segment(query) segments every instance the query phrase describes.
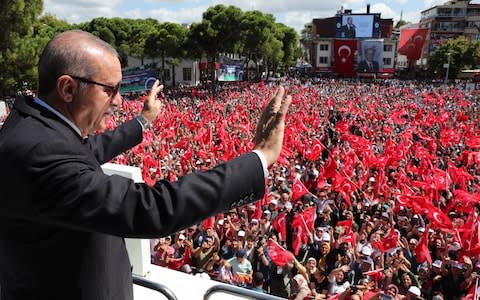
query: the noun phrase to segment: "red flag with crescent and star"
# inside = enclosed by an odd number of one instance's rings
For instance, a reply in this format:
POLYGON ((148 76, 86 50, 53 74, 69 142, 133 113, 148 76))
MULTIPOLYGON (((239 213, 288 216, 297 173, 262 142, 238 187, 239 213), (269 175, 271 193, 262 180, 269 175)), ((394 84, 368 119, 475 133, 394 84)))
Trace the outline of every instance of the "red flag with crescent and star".
POLYGON ((267 246, 269 256, 270 256, 272 262, 276 265, 282 267, 291 262, 294 258, 293 254, 278 244, 278 243, 271 239, 269 239, 267 246))
POLYGON ((354 39, 334 39, 334 47, 335 63, 334 68, 336 73, 349 76, 355 76, 356 72, 353 64, 355 51, 357 50, 357 41, 354 39))
POLYGON ((297 200, 304 195, 310 192, 308 190, 305 186, 301 180, 295 180, 292 190, 293 190, 292 197, 292 198, 295 202, 297 200))
POLYGON ((423 46, 428 32, 428 28, 409 28, 401 30, 399 46, 398 51, 401 54, 407 56, 407 59, 410 61, 418 60, 421 56, 423 46))

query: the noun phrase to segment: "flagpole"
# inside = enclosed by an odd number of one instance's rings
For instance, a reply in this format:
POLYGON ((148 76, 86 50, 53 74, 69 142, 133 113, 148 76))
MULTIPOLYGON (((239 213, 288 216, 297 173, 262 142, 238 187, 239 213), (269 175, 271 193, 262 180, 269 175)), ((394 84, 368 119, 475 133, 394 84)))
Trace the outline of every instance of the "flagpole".
POLYGON ((307 231, 310 236, 311 232, 308 227, 305 221, 304 220, 303 215, 301 214, 299 214, 304 225, 307 230, 307 231))
POLYGON ((478 291, 478 278, 477 276, 476 281, 474 294, 474 298, 472 299, 477 300, 478 300, 477 289, 478 291))
POLYGON ((290 252, 288 250, 283 247, 277 242, 271 238, 269 240, 273 242, 275 244, 280 248, 283 250, 290 252))

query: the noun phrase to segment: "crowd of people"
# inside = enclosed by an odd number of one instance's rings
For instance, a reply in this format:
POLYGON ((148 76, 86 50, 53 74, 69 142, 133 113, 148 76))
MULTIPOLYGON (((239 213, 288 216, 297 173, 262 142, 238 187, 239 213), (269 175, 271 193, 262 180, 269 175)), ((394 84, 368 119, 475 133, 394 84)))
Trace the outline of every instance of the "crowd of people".
MULTIPOLYGON (((480 144, 477 99, 452 86, 447 89, 427 83, 391 81, 370 84, 337 80, 299 82, 291 80, 286 85, 294 99, 287 119, 284 147, 280 160, 271 170, 266 186, 266 197, 257 203, 219 215, 171 236, 152 241, 152 261, 156 264, 224 282, 252 288, 285 298, 302 299, 458 299, 475 293, 480 266, 480 232, 478 219, 480 144)), ((252 119, 273 94, 275 87, 259 83, 220 91, 214 99, 195 96, 165 97, 165 112, 152 128, 152 135, 146 134, 142 144, 126 155, 117 158, 115 162, 140 166, 146 182, 150 184, 162 179, 173 180, 187 173, 202 171, 251 149, 256 120, 252 119)), ((141 96, 137 101, 124 102, 124 114, 118 117, 121 121, 135 115, 142 102, 141 96)))
MULTIPOLYGON (((151 242, 152 262, 165 267, 291 299, 460 299, 476 297, 480 272, 480 224, 478 220, 480 193, 480 156, 479 111, 477 95, 465 93, 461 88, 392 80, 376 83, 333 80, 301 81, 291 80, 283 81, 293 99, 287 118, 284 145, 280 159, 269 171, 265 197, 254 204, 230 210, 177 233, 151 242)), ((141 167, 145 183, 151 185, 160 180, 173 181, 186 174, 205 170, 253 149, 255 118, 275 92, 275 86, 260 83, 238 85, 218 90, 214 97, 207 92, 194 90, 166 92, 162 114, 145 134, 142 144, 115 158, 113 162, 141 167)), ((141 109, 146 96, 130 95, 109 125, 113 127, 136 116, 141 109)))

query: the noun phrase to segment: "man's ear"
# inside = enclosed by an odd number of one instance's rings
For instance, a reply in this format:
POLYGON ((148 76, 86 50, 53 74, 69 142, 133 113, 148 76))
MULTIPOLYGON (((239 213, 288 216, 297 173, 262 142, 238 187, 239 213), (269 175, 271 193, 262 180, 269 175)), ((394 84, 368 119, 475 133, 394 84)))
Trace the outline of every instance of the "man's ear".
POLYGON ((67 75, 63 75, 59 77, 58 76, 56 83, 56 90, 58 94, 63 101, 67 103, 69 103, 73 101, 73 96, 75 92, 78 88, 78 84, 76 80, 74 80, 71 76, 67 75))

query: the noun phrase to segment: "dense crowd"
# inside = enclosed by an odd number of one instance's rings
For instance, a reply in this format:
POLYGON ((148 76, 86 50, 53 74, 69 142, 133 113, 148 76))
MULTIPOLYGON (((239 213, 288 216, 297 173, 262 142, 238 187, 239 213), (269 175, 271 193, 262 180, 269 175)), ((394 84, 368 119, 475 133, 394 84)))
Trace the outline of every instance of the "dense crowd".
MULTIPOLYGON (((152 262, 173 269, 291 299, 472 299, 476 296, 480 271, 480 223, 478 219, 480 194, 480 144, 478 94, 467 94, 457 86, 435 86, 429 83, 397 81, 393 80, 374 83, 337 80, 300 81, 288 80, 283 83, 293 98, 286 125, 284 145, 280 159, 269 171, 265 197, 256 203, 218 215, 173 235, 152 241, 152 262)), ((162 114, 145 134, 142 144, 114 159, 116 163, 140 166, 146 184, 152 185, 159 180, 175 180, 184 174, 206 170, 252 149, 256 117, 275 91, 275 86, 260 83, 220 88, 214 92, 194 89, 167 91, 162 114)), ((109 127, 134 117, 141 109, 145 96, 129 95, 109 127)))

